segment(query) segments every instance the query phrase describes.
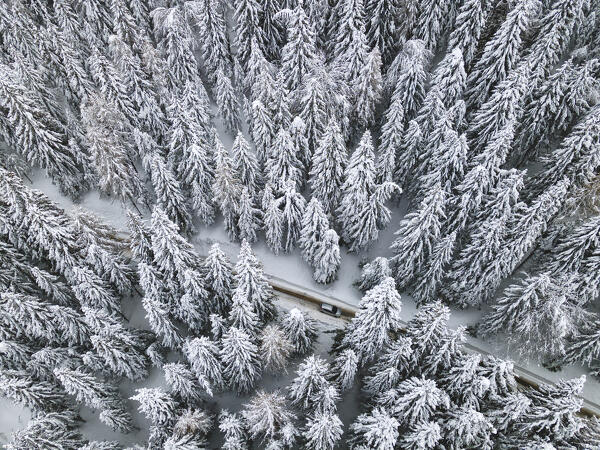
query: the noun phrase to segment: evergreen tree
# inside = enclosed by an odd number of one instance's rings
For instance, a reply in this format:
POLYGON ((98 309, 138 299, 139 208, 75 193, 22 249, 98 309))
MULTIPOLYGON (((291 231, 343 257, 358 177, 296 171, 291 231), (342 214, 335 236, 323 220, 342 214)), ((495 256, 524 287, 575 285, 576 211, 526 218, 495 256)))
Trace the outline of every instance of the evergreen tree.
POLYGON ((267 107, 259 100, 253 101, 251 106, 252 108, 251 133, 254 144, 257 151, 258 159, 262 167, 267 160, 267 155, 269 154, 275 134, 275 127, 271 113, 267 107))
POLYGON ((256 233, 261 229, 261 223, 260 210, 254 207, 254 203, 247 187, 244 187, 239 201, 238 220, 239 238, 250 243, 256 242, 256 233))
POLYGON ((283 214, 279 206, 279 202, 276 201, 273 195, 272 185, 268 182, 263 192, 262 202, 262 206, 264 213, 263 218, 265 233, 266 243, 273 253, 277 255, 282 248, 283 228, 283 214))
POLYGON ((235 140, 232 148, 232 152, 235 170, 242 184, 246 186, 252 198, 256 198, 258 194, 259 188, 262 182, 260 174, 259 163, 255 155, 251 150, 249 144, 240 131, 235 140))
POLYGON ((396 98, 399 98, 404 110, 404 118, 408 121, 412 120, 421 106, 425 96, 428 66, 432 57, 431 53, 426 47, 424 42, 420 40, 410 40, 404 43, 402 51, 398 54, 386 73, 385 87, 388 92, 393 92, 396 98))
POLYGON ((207 73, 212 86, 216 83, 217 70, 222 69, 226 74, 230 69, 232 64, 232 60, 225 10, 225 6, 220 0, 204 0, 200 2, 198 10, 194 9, 194 14, 197 18, 196 23, 199 28, 202 37, 201 42, 201 47, 203 59, 206 65, 207 73))
POLYGON ((396 169, 396 157, 400 152, 405 127, 404 114, 404 107, 400 95, 400 91, 395 90, 392 96, 390 105, 386 111, 384 120, 381 131, 379 150, 377 161, 377 177, 379 182, 390 181, 394 181, 394 177, 396 169))
POLYGON ((370 414, 360 414, 350 427, 353 434, 351 442, 357 445, 363 445, 369 448, 377 448, 381 450, 393 450, 398 440, 399 434, 398 430, 399 426, 399 422, 383 408, 375 408, 370 414))
POLYGON ((356 223, 360 210, 364 207, 375 187, 375 157, 373 149, 373 144, 370 131, 368 129, 363 135, 357 148, 352 155, 350 160, 345 170, 345 177, 341 192, 341 200, 338 208, 339 220, 341 227, 343 240, 351 244, 353 242, 352 229, 356 223))
POLYGON ((334 374, 334 381, 338 384, 341 391, 349 389, 353 386, 358 370, 358 358, 353 349, 345 349, 337 356, 334 362, 333 372, 334 374))
POLYGON ((370 47, 378 47, 381 54, 384 65, 390 63, 393 55, 397 49, 399 38, 400 25, 398 17, 401 17, 401 8, 404 6, 394 0, 366 0, 365 7, 366 17, 371 18, 366 24, 368 40, 370 47))
POLYGON ((420 148, 422 140, 422 134, 420 126, 416 120, 411 120, 408 124, 406 131, 402 137, 394 159, 396 171, 395 170, 394 178, 399 185, 405 188, 412 172, 417 163, 418 151, 420 148))
POLYGON ((216 343, 203 336, 191 339, 187 339, 183 345, 182 350, 192 369, 199 381, 206 381, 210 387, 208 393, 212 395, 212 389, 218 390, 223 387, 224 381, 219 348, 216 343))
POLYGON ((230 261, 221 249, 219 243, 212 245, 205 260, 203 261, 202 268, 204 284, 208 292, 208 298, 212 300, 209 304, 209 310, 213 313, 224 315, 228 312, 233 288, 233 268, 230 261))
POLYGON ((231 309, 228 317, 230 326, 245 332, 253 339, 257 338, 260 323, 257 315, 249 301, 245 296, 243 291, 236 289, 233 295, 231 309))
POLYGON ((282 2, 279 0, 264 0, 261 5, 262 9, 260 15, 262 31, 264 35, 265 52, 269 56, 271 60, 275 60, 279 58, 280 54, 280 49, 284 41, 284 31, 275 18, 275 16, 282 7, 282 2))
POLYGON ((478 48, 481 35, 486 25, 487 15, 486 9, 482 0, 466 0, 459 9, 454 26, 449 36, 448 49, 459 49, 462 53, 465 67, 469 69, 473 61, 478 48))
POLYGON ((133 428, 131 416, 125 408, 124 402, 120 395, 116 386, 106 383, 89 373, 79 370, 72 370, 65 368, 58 368, 54 370, 54 374, 64 388, 67 393, 74 396, 78 402, 80 402, 93 409, 101 410, 100 420, 104 423, 123 432, 129 432, 133 428))
POLYGON ((165 392, 159 388, 141 388, 136 390, 136 395, 132 396, 131 399, 140 403, 138 409, 153 425, 160 426, 165 426, 175 418, 177 406, 177 403, 169 393, 165 392))
POLYGON ((332 450, 341 438, 343 433, 343 425, 337 414, 329 413, 321 413, 317 412, 314 416, 309 417, 307 421, 307 427, 304 436, 307 441, 307 445, 313 448, 321 450, 332 450))
POLYGON ((143 187, 128 153, 127 140, 123 135, 125 119, 113 104, 107 102, 96 96, 89 104, 83 107, 82 114, 82 122, 86 130, 86 139, 89 145, 93 163, 99 178, 99 187, 106 194, 115 196, 124 201, 128 200, 134 203, 143 195, 144 191, 143 187))
POLYGON ((236 176, 233 166, 233 162, 227 151, 223 146, 215 131, 213 139, 215 146, 215 173, 213 189, 214 196, 224 218, 225 226, 230 240, 234 240, 238 235, 237 222, 238 220, 237 213, 239 209, 239 200, 241 195, 242 187, 240 180, 236 176))
POLYGON ((294 182, 293 183, 290 179, 284 187, 281 197, 275 200, 278 207, 281 211, 283 238, 283 249, 286 253, 292 251, 298 240, 302 226, 302 220, 305 210, 306 202, 303 196, 296 190, 294 182))
POLYGON ((232 84, 230 77, 219 68, 216 73, 216 83, 215 87, 216 97, 216 102, 218 106, 219 112, 224 122, 225 127, 229 132, 234 133, 238 132, 241 128, 240 109, 239 102, 237 98, 237 94, 232 84))
POLYGON ((301 4, 299 4, 292 10, 283 10, 276 15, 287 22, 288 32, 288 40, 282 50, 281 57, 281 69, 286 88, 291 91, 295 91, 301 84, 308 75, 315 64, 317 56, 316 51, 316 39, 314 30, 301 4))
POLYGON ((241 413, 251 438, 256 439, 260 437, 264 440, 272 439, 279 434, 284 426, 292 421, 296 417, 287 409, 285 398, 277 392, 267 393, 261 390, 254 395, 249 402, 245 404, 241 413))
POLYGON ((390 340, 390 333, 399 330, 401 325, 401 320, 399 315, 402 304, 393 278, 387 277, 364 295, 359 304, 359 310, 353 319, 342 342, 351 347, 356 353, 363 365, 374 358, 390 340))
POLYGON ((415 36, 423 41, 429 50, 434 51, 440 45, 440 40, 447 29, 448 25, 452 23, 454 18, 451 13, 453 9, 450 4, 448 4, 442 0, 419 0, 419 14, 415 32, 415 36))
POLYGON ((151 170, 152 183, 157 197, 157 204, 164 210, 168 217, 178 225, 181 230, 186 231, 191 231, 192 227, 191 218, 186 206, 181 188, 171 169, 160 154, 155 152, 150 166, 151 170))
POLYGON ((258 353, 258 349, 247 333, 232 326, 226 333, 223 338, 220 354, 223 365, 223 374, 225 375, 228 386, 240 393, 249 391, 256 383, 260 376, 260 361, 258 353))
POLYGON ((467 93, 469 107, 476 107, 484 103, 489 97, 494 87, 507 78, 509 71, 516 67, 524 35, 531 27, 539 8, 539 0, 528 0, 517 4, 509 11, 504 21, 489 41, 486 42, 482 55, 476 62, 467 79, 468 89, 467 93))
POLYGON ((291 342, 280 327, 276 325, 267 325, 262 331, 260 335, 260 353, 264 366, 265 370, 275 373, 279 372, 285 369, 289 357, 294 348, 291 342))
POLYGON ((315 271, 313 276, 316 282, 326 284, 331 282, 335 279, 341 260, 339 244, 339 238, 336 232, 332 229, 326 230, 320 243, 315 257, 315 271))
POLYGON ((381 282, 385 278, 392 276, 392 273, 387 258, 382 257, 378 257, 369 263, 365 264, 362 270, 360 278, 355 283, 361 292, 366 292, 381 282))
POLYGON ((294 143, 288 129, 280 128, 270 149, 266 165, 267 180, 273 185, 283 189, 288 183, 292 183, 297 187, 301 186, 303 177, 303 166, 298 157, 294 143))
POLYGON ((298 245, 301 250, 304 260, 312 266, 318 263, 317 255, 321 247, 321 243, 325 233, 329 228, 329 222, 324 212, 320 201, 313 197, 308 204, 304 212, 302 219, 302 227, 298 241, 298 245))
POLYGON ((320 148, 322 139, 326 130, 326 126, 332 119, 332 109, 336 107, 336 102, 327 100, 329 94, 325 91, 326 87, 326 79, 322 76, 324 71, 313 70, 303 83, 298 101, 299 116, 303 121, 306 128, 305 133, 308 143, 310 153, 314 159, 318 149, 320 148))
POLYGON ((569 297, 572 293, 572 288, 569 284, 569 280, 553 280, 548 273, 541 273, 534 276, 529 276, 519 282, 506 288, 490 313, 483 318, 478 328, 482 335, 492 335, 506 330, 509 344, 516 345, 520 352, 539 358, 544 357, 555 357, 564 354, 568 338, 575 330, 581 314, 581 307, 570 303, 569 297))
POLYGON ((598 165, 593 150, 600 134, 600 107, 594 106, 575 126, 554 151, 542 160, 543 168, 541 172, 532 177, 528 186, 529 191, 533 194, 541 192, 557 182, 565 176, 577 187, 590 181, 598 165))
POLYGON ((438 65, 433 73, 431 83, 439 90, 443 104, 446 108, 450 108, 458 102, 462 98, 466 83, 466 74, 464 66, 464 61, 462 51, 458 48, 453 48, 438 65))
POLYGON ((400 228, 395 234, 399 236, 392 244, 391 248, 395 254, 392 260, 396 280, 400 286, 406 286, 410 284, 416 274, 420 272, 424 264, 429 260, 434 244, 440 235, 442 222, 445 216, 444 211, 446 200, 446 193, 438 183, 422 201, 417 211, 407 214, 400 224, 400 228))
POLYGON ((320 356, 311 355, 304 360, 299 366, 297 372, 298 376, 294 379, 289 387, 290 394, 289 395, 293 405, 298 405, 305 410, 312 409, 319 401, 321 395, 329 384, 329 382, 326 377, 329 369, 328 364, 320 356))
POLYGON ((374 48, 368 55, 357 79, 357 84, 356 103, 355 107, 358 125, 366 127, 373 124, 375 116, 375 108, 381 97, 382 91, 381 62, 381 56, 378 49, 374 48))
POLYGON ((201 394, 202 389, 196 378, 190 369, 184 363, 169 363, 162 366, 165 374, 165 380, 169 386, 171 392, 179 398, 186 402, 196 403, 202 400, 201 394))
POLYGON ((237 55, 242 64, 247 64, 251 54, 252 40, 256 40, 256 43, 262 48, 266 47, 265 37, 263 33, 263 29, 260 26, 260 6, 258 1, 254 0, 244 0, 236 4, 235 11, 236 28, 235 26, 236 37, 237 55))
POLYGON ((331 120, 327 126, 318 147, 313 154, 310 172, 309 182, 312 190, 313 196, 321 202, 325 213, 331 214, 337 208, 343 183, 344 171, 346 163, 346 148, 344 140, 339 127, 335 121, 331 120))
POLYGON ((307 314, 296 308, 292 308, 288 313, 282 322, 282 328, 289 341, 294 345, 294 351, 299 354, 305 354, 312 348, 313 344, 317 337, 316 321, 307 314))
POLYGON ((241 245, 238 261, 235 267, 235 272, 236 292, 244 296, 258 316, 259 321, 263 323, 273 318, 275 314, 275 310, 272 301, 273 293, 268 281, 264 273, 262 265, 253 253, 249 244, 247 241, 243 241, 241 245))

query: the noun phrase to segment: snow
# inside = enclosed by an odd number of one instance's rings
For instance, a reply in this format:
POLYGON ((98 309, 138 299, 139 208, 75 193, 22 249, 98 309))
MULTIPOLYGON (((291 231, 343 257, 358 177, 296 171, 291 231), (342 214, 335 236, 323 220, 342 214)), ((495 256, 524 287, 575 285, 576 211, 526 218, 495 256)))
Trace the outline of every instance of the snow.
MULTIPOLYGON (((347 253, 345 247, 341 248, 342 258, 337 280, 326 286, 317 283, 313 280, 311 267, 303 261, 298 248, 288 254, 282 253, 274 255, 265 244, 261 234, 259 241, 252 246, 252 250, 264 266, 265 273, 291 282, 306 290, 338 299, 347 304, 357 306, 363 294, 352 285, 360 276, 359 263, 369 261, 378 256, 392 256, 388 246, 394 240, 394 233, 406 209, 406 205, 401 202, 392 207, 392 218, 389 226, 380 232, 379 237, 367 251, 359 254, 347 253)), ((506 348, 501 335, 494 342, 468 337, 467 342, 486 352, 492 353, 499 357, 510 359, 536 376, 556 382, 560 379, 568 379, 580 376, 589 372, 580 365, 568 366, 557 372, 550 371, 538 363, 525 361, 512 349, 506 348)), ((209 227, 202 226, 197 234, 192 237, 192 243, 200 255, 205 256, 213 243, 218 242, 224 252, 235 263, 241 245, 235 241, 230 243, 221 218, 209 227)), ((84 195, 80 202, 86 208, 102 217, 110 224, 125 231, 127 220, 124 209, 119 202, 100 197, 99 192, 93 191, 84 195)), ((40 170, 32 175, 32 187, 40 190, 67 210, 77 207, 70 199, 60 194, 57 187, 40 170)), ((476 324, 488 309, 485 305, 480 309, 459 309, 451 306, 452 313, 449 322, 449 327, 453 329, 476 324)), ((600 383, 596 378, 588 377, 583 390, 583 397, 600 405, 600 383)), ((415 314, 417 307, 415 302, 408 294, 402 293, 402 307, 401 316, 404 321, 410 320, 415 314)), ((124 312, 131 320, 131 325, 148 328, 141 305, 137 305, 139 312, 130 315, 131 305, 124 304, 124 312)), ((222 133, 220 137, 226 149, 232 147, 234 139, 230 134, 222 133)), ((505 280, 500 288, 505 287, 511 280, 505 280)), ((150 216, 146 210, 145 217, 150 216)))

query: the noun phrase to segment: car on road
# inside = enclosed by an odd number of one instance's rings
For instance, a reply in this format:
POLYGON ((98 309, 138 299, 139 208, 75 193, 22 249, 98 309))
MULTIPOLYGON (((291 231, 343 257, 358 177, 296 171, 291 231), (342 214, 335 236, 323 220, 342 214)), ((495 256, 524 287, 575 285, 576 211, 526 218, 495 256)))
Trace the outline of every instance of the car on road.
POLYGON ((337 307, 333 305, 326 303, 321 303, 320 311, 324 313, 336 317, 340 317, 341 315, 341 310, 337 307))

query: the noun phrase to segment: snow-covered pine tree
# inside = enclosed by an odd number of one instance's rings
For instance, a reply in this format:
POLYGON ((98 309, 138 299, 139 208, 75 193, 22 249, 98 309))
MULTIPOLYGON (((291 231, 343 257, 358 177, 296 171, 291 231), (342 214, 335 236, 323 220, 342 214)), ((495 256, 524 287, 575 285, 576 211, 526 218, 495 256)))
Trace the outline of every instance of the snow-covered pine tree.
POLYGON ((527 0, 514 5, 507 15, 504 21, 492 37, 486 44, 482 54, 477 60, 467 79, 467 102, 470 108, 474 108, 486 102, 495 86, 506 79, 510 71, 515 68, 519 59, 523 39, 535 20, 540 8, 539 0, 527 0))
POLYGON ((400 294, 397 292, 394 279, 388 276, 364 295, 359 304, 359 309, 347 330, 342 343, 355 351, 362 365, 372 360, 390 341, 390 334, 400 329, 401 325, 400 312, 402 304, 400 294))
POLYGON ((384 120, 381 130, 379 150, 376 169, 378 182, 390 181, 394 181, 397 166, 396 157, 401 151, 402 140, 404 139, 405 120, 404 119, 404 107, 401 96, 401 91, 395 89, 390 104, 385 113, 384 120))
POLYGON ((199 3, 199 7, 194 9, 194 14, 197 18, 195 21, 199 29, 201 37, 200 42, 204 64, 206 65, 206 72, 212 86, 216 84, 216 75, 219 68, 226 72, 231 71, 232 59, 225 11, 226 7, 220 0, 203 0, 195 3, 199 3))
POLYGON ((144 195, 144 189, 130 156, 128 139, 122 134, 126 131, 126 120, 115 105, 99 97, 94 97, 82 109, 82 122, 86 131, 86 137, 90 150, 92 161, 99 178, 99 188, 105 193, 116 197, 123 201, 130 201, 135 204, 144 195))
POLYGON ((569 134, 564 138, 559 146, 550 154, 542 159, 543 165, 542 170, 530 179, 527 188, 532 196, 543 191, 560 180, 566 175, 574 186, 582 186, 591 180, 598 164, 594 150, 600 137, 600 105, 595 105, 586 115, 582 117, 569 134))
POLYGON ((375 117, 375 109, 381 97, 383 88, 381 72, 381 55, 376 47, 368 54, 357 79, 356 104, 355 103, 356 118, 358 125, 362 127, 366 127, 373 124, 375 117))
POLYGON ((242 189, 242 185, 235 172, 232 159, 218 137, 214 129, 213 140, 215 147, 215 175, 213 189, 214 196, 224 218, 225 226, 230 240, 236 239, 238 235, 237 222, 238 221, 237 212, 242 189))
POLYGON ((295 91, 301 84, 311 71, 316 62, 317 57, 316 40, 314 29, 307 16, 300 2, 293 10, 289 9, 284 9, 275 15, 277 19, 285 21, 288 28, 288 37, 287 42, 282 49, 281 60, 281 72, 284 80, 285 86, 289 91, 295 91))
POLYGON ((183 8, 176 7, 168 8, 162 8, 154 9, 151 14, 154 27, 154 34, 159 38, 158 47, 166 61, 169 69, 166 73, 167 87, 171 93, 178 93, 185 85, 189 81, 196 83, 200 83, 199 72, 197 64, 192 48, 191 28, 184 16, 183 8))
POLYGON ((322 450, 333 450, 339 442, 343 433, 343 424, 338 415, 331 412, 322 413, 318 412, 308 418, 304 434, 307 444, 312 448, 322 450))
POLYGON ((275 200, 277 206, 281 212, 283 249, 286 253, 292 251, 298 240, 302 226, 302 218, 305 212, 306 202, 304 198, 296 189, 296 185, 292 180, 288 180, 284 186, 280 197, 275 200))
POLYGON ((267 180, 274 186, 282 189, 290 182, 300 188, 303 178, 303 165, 299 158, 293 141, 289 131, 284 128, 280 128, 276 135, 269 151, 265 169, 267 180))
POLYGON ((454 8, 449 4, 442 0, 418 0, 419 14, 414 32, 415 36, 423 41, 428 49, 434 52, 438 47, 443 36, 447 31, 448 25, 453 23, 454 18, 452 14, 454 8))
POLYGON ((320 200, 325 213, 332 214, 337 208, 344 179, 344 171, 346 164, 346 146, 339 126, 334 119, 331 119, 325 130, 318 146, 313 154, 309 180, 314 198, 320 200))
POLYGON ((168 393, 159 388, 141 388, 136 390, 136 395, 132 396, 131 400, 139 402, 138 410, 154 425, 159 426, 166 426, 175 419, 178 405, 174 398, 168 393))
POLYGON ((127 211, 128 221, 128 227, 130 235, 130 246, 134 259, 140 262, 147 263, 151 263, 154 257, 152 249, 151 234, 150 228, 143 222, 142 217, 131 211, 127 211))
POLYGON ((417 210, 406 215, 400 224, 400 229, 395 233, 399 237, 390 245, 395 254, 391 261, 395 278, 399 286, 407 286, 413 281, 415 276, 422 270, 423 266, 429 259, 435 243, 440 235, 442 223, 445 217, 446 192, 438 183, 430 191, 422 201, 417 210))
POLYGON ((116 386, 100 379, 88 372, 81 370, 73 370, 65 368, 55 368, 54 374, 64 388, 67 393, 74 396, 78 402, 80 402, 93 409, 101 410, 100 420, 107 425, 122 432, 128 432, 133 429, 132 418, 125 406, 125 402, 121 397, 116 386))
POLYGON ((192 371, 182 362, 164 364, 163 368, 166 382, 170 388, 170 392, 183 401, 187 403, 196 404, 202 400, 202 388, 192 371))
POLYGON ((152 182, 157 199, 157 203, 165 212, 170 219, 177 224, 180 230, 191 233, 192 229, 191 217, 187 208, 181 187, 173 172, 164 159, 158 152, 154 152, 151 160, 150 169, 152 182))
POLYGON ((525 60, 533 69, 533 73, 529 80, 529 89, 533 90, 550 72, 563 55, 569 44, 573 35, 583 22, 589 2, 585 0, 569 1, 563 0, 553 2, 543 16, 539 20, 537 34, 528 50, 525 60))
POLYGON ((213 391, 221 389, 224 385, 223 374, 218 344, 204 336, 186 340, 182 347, 182 351, 199 381, 206 381, 211 390, 208 393, 212 395, 213 391))
POLYGON ((543 384, 535 391, 529 392, 529 397, 532 401, 531 406, 520 419, 516 428, 530 438, 541 435, 553 442, 570 439, 582 429, 582 419, 579 415, 583 400, 580 396, 587 376, 583 375, 578 378, 567 380, 561 380, 555 385, 543 384))
POLYGON ((543 150, 547 149, 554 136, 563 134, 573 123, 575 119, 590 109, 593 103, 599 87, 592 73, 598 68, 598 59, 592 59, 581 65, 577 65, 575 56, 563 64, 534 90, 525 102, 522 116, 516 136, 515 149, 516 154, 512 159, 519 162, 535 158, 543 150))
POLYGON ((402 50, 396 57, 386 73, 385 87, 387 92, 392 92, 399 98, 404 110, 404 117, 407 122, 414 119, 424 100, 426 89, 426 83, 428 79, 428 69, 432 56, 431 52, 427 49, 424 42, 420 40, 410 40, 404 43, 402 50))
POLYGON ((244 241, 251 243, 255 242, 257 239, 256 233, 261 229, 261 217, 260 210, 254 206, 253 198, 250 193, 248 187, 244 187, 242 190, 241 196, 239 200, 238 211, 237 213, 239 217, 238 222, 239 238, 244 241))
POLYGON ((216 83, 215 87, 216 97, 216 102, 218 106, 218 109, 227 130, 232 133, 236 133, 241 129, 240 107, 236 91, 233 86, 230 78, 220 67, 216 73, 216 83))
POLYGON ((291 342, 280 327, 276 325, 268 325, 261 331, 260 338, 260 346, 259 351, 266 371, 276 373, 285 369, 288 359, 294 348, 291 342))
POLYGON ((363 445, 367 448, 376 448, 382 450, 392 450, 395 448, 399 435, 398 429, 400 424, 385 408, 375 408, 370 414, 360 414, 350 427, 352 434, 351 442, 355 445, 359 446, 363 445))
POLYGON ((384 65, 389 64, 398 47, 400 39, 400 20, 402 9, 405 6, 394 0, 366 0, 365 6, 366 17, 371 18, 365 24, 367 31, 368 44, 372 48, 377 46, 381 54, 384 65))
POLYGON ((215 243, 210 248, 207 255, 202 264, 202 269, 204 284, 208 292, 209 303, 208 308, 210 312, 223 315, 227 315, 230 305, 230 301, 233 289, 233 268, 229 259, 221 249, 219 244, 215 243))
POLYGON ((357 251, 368 247, 371 242, 377 240, 380 230, 386 227, 389 223, 391 219, 391 211, 385 205, 395 192, 401 191, 396 184, 392 182, 385 182, 376 186, 373 192, 368 198, 366 203, 358 213, 359 214, 349 233, 353 240, 349 248, 350 251, 357 251))
POLYGON ((301 180, 301 186, 305 185, 308 168, 310 165, 312 155, 306 134, 306 125, 304 121, 300 116, 295 116, 291 123, 289 131, 291 140, 294 146, 296 157, 300 163, 299 165, 302 171, 301 180))
POLYGON ((443 291, 461 305, 476 305, 486 300, 493 292, 480 291, 483 287, 478 282, 486 266, 496 258, 504 244, 504 238, 508 230, 508 222, 514 216, 520 190, 523 184, 523 173, 514 169, 503 172, 497 184, 483 200, 481 210, 476 212, 470 224, 467 228, 469 237, 462 246, 461 250, 453 262, 447 276, 447 287, 443 291))
POLYGON ((258 317, 251 304, 245 296, 245 293, 240 289, 236 289, 233 294, 231 303, 231 308, 228 317, 229 325, 246 333, 254 340, 256 340, 259 332, 260 324, 258 317))
POLYGON ((527 81, 527 74, 524 70, 515 69, 507 79, 500 83, 494 90, 490 98, 474 113, 467 130, 470 138, 471 153, 475 155, 482 152, 485 148, 497 135, 501 130, 515 127, 520 115, 520 104, 522 96, 524 95, 527 81))
POLYGON ((275 310, 272 301, 273 293, 270 285, 264 273, 262 264, 256 257, 247 241, 243 241, 241 245, 238 261, 235 267, 235 280, 236 286, 235 291, 244 296, 250 304, 257 315, 260 322, 264 323, 272 319, 275 315, 275 310))
POLYGON ((446 108, 450 108, 462 99, 466 84, 466 80, 467 76, 465 71, 462 51, 458 48, 453 48, 438 65, 432 75, 431 84, 438 89, 443 103, 446 108))
POLYGON ((242 64, 246 66, 250 58, 252 50, 252 42, 254 39, 261 49, 266 47, 265 37, 262 29, 260 25, 261 6, 257 0, 242 0, 235 5, 235 32, 236 38, 237 56, 242 64))
POLYGON ((417 276, 417 282, 413 291, 413 295, 417 302, 421 304, 435 300, 438 288, 448 268, 453 256, 456 243, 456 232, 454 231, 435 242, 431 252, 431 256, 425 266, 421 275, 417 276))
POLYGON ((232 149, 232 156, 235 170, 239 179, 247 187, 252 198, 256 198, 262 183, 259 163, 255 154, 250 148, 250 145, 241 132, 239 132, 234 142, 232 149))
POLYGON ((279 203, 274 198, 272 185, 267 183, 263 192, 262 202, 264 230, 265 232, 266 244, 276 256, 282 248, 283 228, 283 213, 279 207, 279 203))
POLYGON ((281 431, 284 426, 292 422, 296 418, 293 414, 287 407, 285 397, 278 392, 268 393, 260 390, 245 404, 241 414, 244 419, 246 427, 250 435, 251 439, 256 440, 260 438, 263 443, 270 439, 274 439, 281 431))
POLYGON ((253 343, 251 337, 245 332, 234 327, 230 327, 223 337, 220 353, 223 368, 222 371, 225 377, 227 385, 238 392, 247 392, 252 389, 260 377, 261 370, 260 363, 260 359, 257 346, 253 343))
POLYGON ((280 55, 280 50, 283 45, 284 39, 284 31, 281 26, 275 18, 275 15, 278 13, 282 6, 282 2, 279 0, 264 0, 261 5, 260 18, 260 22, 264 38, 264 45, 265 53, 269 56, 270 60, 278 60, 280 55))
POLYGON ((360 291, 365 292, 381 282, 384 278, 392 276, 392 273, 390 268, 388 259, 384 257, 378 257, 369 263, 365 264, 362 269, 360 278, 355 283, 360 291))
POLYGON ((319 244, 315 256, 315 269, 313 277, 318 283, 326 284, 332 282, 336 277, 341 260, 339 244, 339 238, 334 229, 329 229, 325 231, 319 244))
POLYGON ((251 131, 252 139, 256 149, 259 162, 262 168, 267 160, 267 159, 275 134, 275 127, 271 113, 262 101, 258 100, 254 100, 251 105, 252 110, 251 127, 251 131))
POLYGON ((351 388, 353 386, 355 378, 358 372, 358 358, 355 351, 349 348, 342 351, 335 359, 332 370, 334 375, 333 379, 338 385, 340 390, 344 391, 351 388))
POLYGON ((537 358, 548 358, 559 357, 564 354, 567 340, 574 332, 582 314, 581 307, 572 303, 569 297, 573 292, 572 280, 564 279, 553 279, 549 273, 543 272, 532 276, 528 276, 516 284, 511 285, 505 289, 502 295, 492 307, 492 311, 484 317, 478 326, 478 332, 485 336, 491 336, 505 331, 508 344, 518 349, 523 354, 537 358))
POLYGON ((481 34, 486 24, 487 14, 485 3, 481 0, 466 0, 460 7, 453 28, 449 34, 448 49, 458 49, 462 52, 465 68, 469 70, 473 61, 479 45, 481 34))
POLYGON ((366 130, 363 135, 357 148, 353 153, 345 170, 344 182, 341 189, 341 196, 340 203, 337 210, 339 215, 338 219, 340 223, 342 231, 342 239, 350 245, 353 241, 352 230, 357 221, 358 214, 366 204, 375 187, 375 158, 372 139, 370 131, 366 130))
POLYGON ((318 262, 317 255, 325 233, 329 228, 329 221, 323 210, 321 203, 318 199, 313 197, 308 204, 304 212, 302 219, 302 227, 298 241, 298 246, 301 250, 303 258, 307 263, 313 266, 318 262))
POLYGON ((330 384, 327 378, 329 367, 326 361, 319 356, 311 355, 304 360, 299 366, 297 372, 297 377, 294 379, 289 387, 289 396, 293 405, 298 405, 305 410, 311 410, 320 400, 320 396, 328 385, 330 384))
POLYGON ((311 349, 317 337, 317 322, 305 312, 303 312, 296 308, 292 308, 283 320, 281 325, 284 332, 288 339, 294 346, 294 351, 299 354, 305 354, 311 349))

